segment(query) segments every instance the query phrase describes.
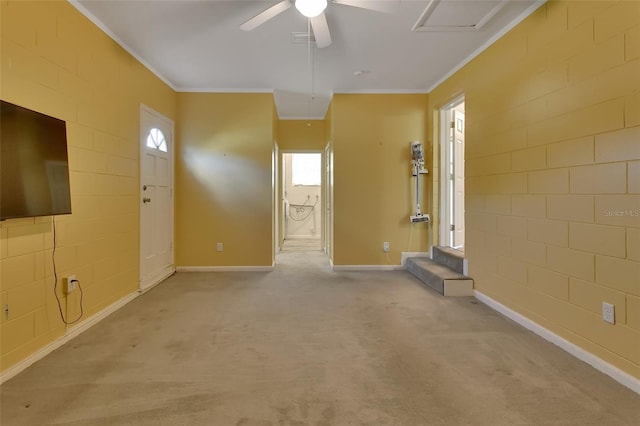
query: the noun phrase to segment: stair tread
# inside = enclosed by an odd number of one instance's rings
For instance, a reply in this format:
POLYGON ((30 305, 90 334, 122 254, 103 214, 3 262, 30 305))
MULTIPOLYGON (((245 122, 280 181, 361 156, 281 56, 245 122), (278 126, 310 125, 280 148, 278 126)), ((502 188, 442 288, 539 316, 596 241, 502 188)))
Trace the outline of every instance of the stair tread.
POLYGON ((458 250, 454 249, 450 247, 442 246, 437 246, 433 249, 438 250, 451 256, 462 259, 464 258, 464 253, 458 250))
POLYGON ((412 263, 421 268, 427 270, 433 274, 443 279, 471 279, 471 278, 455 271, 448 267, 444 265, 438 263, 428 258, 409 258, 407 261, 412 263))

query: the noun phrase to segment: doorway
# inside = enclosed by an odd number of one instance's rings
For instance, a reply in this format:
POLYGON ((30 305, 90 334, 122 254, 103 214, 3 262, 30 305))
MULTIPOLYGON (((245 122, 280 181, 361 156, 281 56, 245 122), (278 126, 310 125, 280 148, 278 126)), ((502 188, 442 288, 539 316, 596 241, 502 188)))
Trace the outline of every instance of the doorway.
POLYGON ((440 125, 441 133, 440 141, 441 161, 441 197, 440 204, 441 208, 440 245, 450 247, 464 252, 465 230, 465 206, 464 202, 465 194, 465 161, 464 157, 465 149, 465 107, 464 98, 459 98, 441 109, 440 113, 441 121, 440 125))
POLYGON ((157 284, 175 272, 173 248, 173 220, 174 214, 173 191, 174 187, 173 176, 173 156, 174 151, 173 138, 174 126, 172 121, 148 107, 142 105, 140 113, 140 265, 139 290, 146 290, 157 284))
POLYGON ((318 152, 288 152, 282 154, 282 192, 283 196, 282 213, 282 232, 283 238, 282 251, 311 251, 321 250, 322 236, 322 154, 318 152))

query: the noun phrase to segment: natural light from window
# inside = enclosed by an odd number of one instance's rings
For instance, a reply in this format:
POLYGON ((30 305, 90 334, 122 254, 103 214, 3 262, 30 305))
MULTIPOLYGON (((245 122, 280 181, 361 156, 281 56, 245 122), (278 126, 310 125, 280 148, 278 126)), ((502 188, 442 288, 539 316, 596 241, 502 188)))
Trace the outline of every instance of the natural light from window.
POLYGON ((317 153, 296 153, 291 155, 292 169, 292 184, 295 186, 321 186, 321 154, 317 153))
POLYGON ((158 149, 163 152, 168 152, 168 149, 165 137, 163 133, 160 129, 156 128, 152 128, 149 132, 146 143, 147 147, 155 149, 158 149))

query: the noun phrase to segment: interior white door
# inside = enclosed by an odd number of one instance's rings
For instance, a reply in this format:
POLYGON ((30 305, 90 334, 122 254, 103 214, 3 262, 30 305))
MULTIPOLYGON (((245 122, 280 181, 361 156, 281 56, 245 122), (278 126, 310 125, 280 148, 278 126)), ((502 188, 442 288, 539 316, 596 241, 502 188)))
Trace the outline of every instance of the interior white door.
POLYGON ((275 262, 275 255, 280 252, 280 224, 281 220, 280 215, 280 183, 279 179, 280 157, 279 146, 275 142, 274 147, 273 156, 272 160, 273 186, 274 222, 274 232, 273 236, 274 250, 273 258, 275 262))
POLYGON ((169 276, 175 271, 173 251, 173 218, 174 214, 173 191, 173 122, 151 109, 143 105, 141 109, 140 120, 140 144, 141 148, 140 163, 140 269, 139 285, 142 291, 160 282, 169 276))
POLYGON ((441 152, 440 215, 440 245, 447 246, 460 250, 464 250, 465 217, 464 197, 465 193, 465 177, 464 172, 465 162, 464 158, 465 144, 465 108, 463 99, 459 99, 444 107, 440 110, 441 124, 440 148, 441 152))
POLYGON ((460 249, 464 247, 465 217, 464 195, 465 191, 464 160, 464 147, 465 139, 464 134, 465 120, 465 115, 458 106, 453 112, 453 166, 454 170, 453 175, 453 221, 452 225, 453 235, 452 247, 460 249))
POLYGON ((331 256, 331 225, 332 227, 331 218, 331 168, 330 170, 331 162, 331 151, 330 146, 328 143, 324 152, 324 210, 325 214, 324 223, 324 250, 327 255, 331 256))

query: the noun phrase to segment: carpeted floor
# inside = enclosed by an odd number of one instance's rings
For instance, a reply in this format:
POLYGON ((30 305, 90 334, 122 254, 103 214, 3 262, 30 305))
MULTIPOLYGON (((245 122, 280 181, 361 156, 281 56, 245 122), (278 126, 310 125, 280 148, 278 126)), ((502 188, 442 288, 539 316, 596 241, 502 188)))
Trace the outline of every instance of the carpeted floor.
POLYGON ((470 298, 444 298, 427 289, 406 272, 331 272, 323 252, 291 252, 279 254, 277 270, 266 273, 178 273, 2 386, 0 423, 4 426, 27 425, 485 425, 639 425, 640 396, 470 298))

